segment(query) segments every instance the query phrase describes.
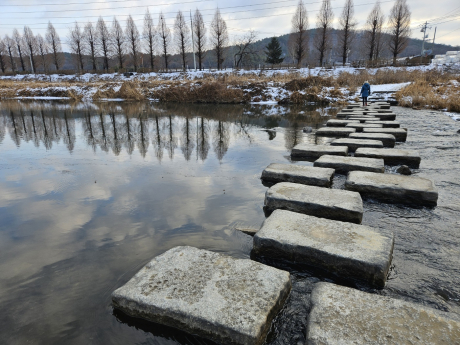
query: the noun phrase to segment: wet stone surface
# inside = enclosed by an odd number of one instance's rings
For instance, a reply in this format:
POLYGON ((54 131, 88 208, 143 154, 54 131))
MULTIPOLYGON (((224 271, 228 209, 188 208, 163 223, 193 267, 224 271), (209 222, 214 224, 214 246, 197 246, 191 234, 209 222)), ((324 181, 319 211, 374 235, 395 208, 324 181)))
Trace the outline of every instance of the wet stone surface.
POLYGON ((395 145, 396 140, 394 136, 390 134, 378 133, 353 133, 349 135, 349 138, 355 139, 359 139, 376 140, 380 141, 383 143, 384 147, 388 147, 393 148, 395 145))
POLYGON ((343 138, 341 139, 337 139, 331 142, 331 145, 336 146, 347 146, 350 152, 354 152, 359 148, 363 147, 370 148, 383 148, 383 144, 382 141, 376 140, 359 139, 347 138, 343 138))
POLYGON ((421 158, 418 152, 414 150, 400 149, 388 149, 362 148, 355 151, 355 157, 359 157, 378 158, 384 159, 385 165, 397 165, 404 164, 409 166, 413 168, 419 168, 421 158))
POLYGON ((272 163, 262 172, 261 179, 265 181, 274 182, 289 182, 322 187, 330 187, 332 182, 332 178, 334 174, 334 169, 323 168, 319 168, 308 166, 304 166, 289 164, 272 163))
POLYGON ((294 147, 291 152, 291 157, 295 159, 296 158, 311 158, 311 157, 315 158, 320 157, 323 155, 329 155, 348 156, 348 148, 345 146, 340 147, 336 146, 326 145, 299 144, 294 147))
POLYGON ((346 173, 350 171, 366 171, 370 172, 383 173, 385 169, 383 159, 368 158, 358 157, 344 157, 328 155, 324 155, 314 162, 314 167, 332 168, 341 173, 346 173))
POLYGON ((157 257, 151 261, 143 268, 126 284, 112 293, 112 300, 115 307, 130 315, 185 330, 222 343, 252 345, 262 344, 274 318, 283 305, 290 292, 291 284, 289 273, 249 260, 236 259, 212 252, 189 247, 176 247, 157 257))

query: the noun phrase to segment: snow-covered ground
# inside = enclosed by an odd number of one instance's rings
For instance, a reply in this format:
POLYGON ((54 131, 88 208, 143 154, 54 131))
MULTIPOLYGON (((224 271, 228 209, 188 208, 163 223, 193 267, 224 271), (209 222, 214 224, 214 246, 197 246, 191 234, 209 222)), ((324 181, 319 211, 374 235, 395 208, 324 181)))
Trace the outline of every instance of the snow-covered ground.
POLYGON ((445 112, 443 113, 450 117, 454 120, 456 121, 460 121, 460 114, 458 113, 449 112, 445 112))

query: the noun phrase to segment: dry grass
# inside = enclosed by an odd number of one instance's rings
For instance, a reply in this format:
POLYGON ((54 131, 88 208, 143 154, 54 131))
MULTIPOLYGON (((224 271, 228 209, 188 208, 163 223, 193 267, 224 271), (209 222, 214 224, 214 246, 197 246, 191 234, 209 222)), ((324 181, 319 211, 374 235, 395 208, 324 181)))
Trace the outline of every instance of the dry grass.
POLYGON ((198 103, 242 103, 245 101, 242 89, 235 89, 227 87, 225 84, 218 82, 205 82, 200 85, 198 84, 193 85, 191 84, 181 85, 173 87, 164 88, 156 92, 155 96, 159 101, 164 102, 198 103))

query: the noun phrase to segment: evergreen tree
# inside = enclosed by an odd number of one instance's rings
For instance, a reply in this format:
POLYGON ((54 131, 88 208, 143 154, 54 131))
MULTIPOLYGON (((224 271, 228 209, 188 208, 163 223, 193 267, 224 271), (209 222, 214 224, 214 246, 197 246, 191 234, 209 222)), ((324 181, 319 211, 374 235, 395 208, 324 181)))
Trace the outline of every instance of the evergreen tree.
POLYGON ((283 62, 284 58, 281 57, 282 53, 282 49, 278 40, 276 37, 273 37, 270 42, 266 47, 265 46, 266 50, 265 52, 267 56, 266 62, 272 64, 279 64, 283 62))

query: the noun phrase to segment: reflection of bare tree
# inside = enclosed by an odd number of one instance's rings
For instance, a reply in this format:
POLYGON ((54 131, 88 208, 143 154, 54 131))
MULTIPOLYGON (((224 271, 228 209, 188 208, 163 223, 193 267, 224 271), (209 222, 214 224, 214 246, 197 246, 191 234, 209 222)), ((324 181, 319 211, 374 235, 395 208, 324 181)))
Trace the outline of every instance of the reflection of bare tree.
MULTIPOLYGON (((197 154, 202 161, 206 160, 209 150, 210 146, 209 141, 209 134, 208 136, 209 127, 204 121, 204 120, 203 116, 202 118, 201 116, 199 128, 197 124, 197 154)), ((198 122, 198 117, 197 120, 198 122)))
POLYGON ((252 144, 253 140, 252 136, 249 132, 251 125, 245 121, 247 119, 246 118, 242 116, 237 119, 236 124, 238 128, 238 133, 248 139, 249 143, 252 144))
MULTIPOLYGON (((3 115, 0 119, 0 145, 3 141, 6 133, 7 124, 6 126, 6 117, 4 116, 3 115)), ((0 58, 1 60, 1 56, 0 58)))
POLYGON ((45 117, 43 109, 41 109, 41 117, 43 128, 43 141, 46 149, 49 150, 52 148, 53 139, 52 134, 50 135, 47 125, 47 121, 45 117))
POLYGON ((64 142, 69 152, 73 152, 73 151, 75 144, 76 137, 75 136, 75 120, 72 116, 72 118, 68 118, 67 113, 65 110, 64 113, 65 131, 64 142))
POLYGON ((127 152, 130 156, 133 152, 135 147, 135 142, 136 140, 133 129, 133 125, 132 125, 129 117, 125 114, 125 130, 126 136, 123 141, 124 145, 127 150, 127 152))
POLYGON ((301 130, 301 126, 296 122, 294 122, 290 128, 286 128, 285 133, 285 147, 289 150, 290 150, 295 146, 298 144, 302 143, 303 139, 303 135, 301 130))
POLYGON ((117 128, 117 123, 115 115, 112 111, 109 116, 110 116, 110 120, 112 125, 111 130, 112 128, 112 137, 110 141, 113 154, 114 153, 117 157, 120 153, 122 147, 121 142, 117 128))
POLYGON ((193 140, 192 141, 193 134, 191 133, 192 129, 191 128, 191 122, 188 116, 185 119, 185 123, 183 127, 183 136, 181 142, 181 149, 183 153, 186 160, 189 161, 191 157, 195 144, 193 140))
POLYGON ((94 127, 92 121, 93 118, 90 113, 87 109, 84 115, 84 119, 82 122, 82 126, 83 132, 85 136, 87 145, 91 146, 94 152, 96 152, 97 144, 97 140, 95 136, 95 132, 93 128, 94 127))
POLYGON ((229 137, 229 124, 225 122, 219 120, 217 124, 215 129, 214 140, 214 150, 216 153, 217 157, 219 161, 222 160, 227 151, 229 147, 230 138, 229 137))
POLYGON ((177 146, 177 139, 174 135, 173 128, 172 116, 169 115, 168 118, 169 121, 167 122, 168 132, 167 140, 165 144, 165 146, 168 152, 169 158, 172 160, 174 156, 174 152, 177 146))
POLYGON ((40 139, 38 135, 37 134, 37 129, 35 125, 35 119, 34 112, 32 111, 30 111, 31 122, 32 124, 33 134, 32 139, 36 147, 39 147, 40 139))
POLYGON ((14 114, 12 110, 10 110, 10 116, 11 124, 9 133, 11 138, 18 148, 20 146, 22 133, 22 129, 18 126, 17 121, 14 114))
POLYGON ((104 117, 102 113, 99 113, 99 118, 98 125, 101 136, 99 142, 101 150, 105 152, 108 152, 108 146, 109 148, 108 141, 106 131, 106 126, 104 122, 104 117))
POLYGON ((155 133, 154 137, 152 141, 155 150, 155 154, 158 160, 161 162, 163 155, 164 142, 162 138, 158 116, 155 116, 155 133))
POLYGON ((137 146, 141 156, 145 158, 149 145, 149 124, 148 119, 144 118, 141 114, 139 120, 139 134, 137 137, 137 146))

